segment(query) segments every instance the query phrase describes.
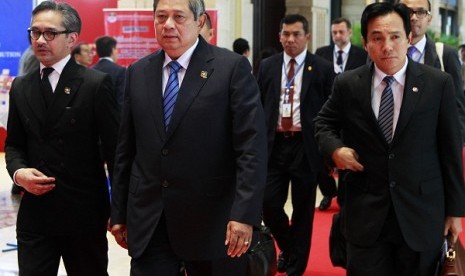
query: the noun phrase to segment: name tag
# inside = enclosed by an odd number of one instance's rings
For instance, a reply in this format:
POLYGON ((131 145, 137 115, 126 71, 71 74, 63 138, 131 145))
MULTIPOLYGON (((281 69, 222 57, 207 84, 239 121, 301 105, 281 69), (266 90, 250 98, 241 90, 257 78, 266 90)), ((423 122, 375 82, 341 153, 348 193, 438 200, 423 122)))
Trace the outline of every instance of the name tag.
POLYGON ((292 111, 292 104, 290 103, 283 103, 282 106, 282 116, 283 118, 287 118, 291 117, 292 111))

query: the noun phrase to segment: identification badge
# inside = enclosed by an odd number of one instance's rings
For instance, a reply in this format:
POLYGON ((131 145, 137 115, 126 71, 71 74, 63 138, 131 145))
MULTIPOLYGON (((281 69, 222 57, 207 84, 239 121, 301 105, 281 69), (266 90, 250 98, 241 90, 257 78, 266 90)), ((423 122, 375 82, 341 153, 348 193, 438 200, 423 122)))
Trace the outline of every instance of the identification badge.
POLYGON ((287 118, 291 117, 292 111, 292 105, 289 103, 283 103, 282 106, 282 116, 283 118, 287 118))

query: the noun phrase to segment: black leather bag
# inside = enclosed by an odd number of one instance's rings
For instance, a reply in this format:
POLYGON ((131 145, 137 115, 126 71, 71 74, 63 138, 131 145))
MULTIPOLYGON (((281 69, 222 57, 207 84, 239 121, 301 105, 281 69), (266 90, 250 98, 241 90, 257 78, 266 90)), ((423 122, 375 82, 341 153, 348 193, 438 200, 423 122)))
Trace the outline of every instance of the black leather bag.
POLYGON ((346 246, 346 240, 342 233, 341 228, 341 215, 342 214, 338 213, 333 215, 332 225, 331 226, 329 240, 329 247, 330 259, 333 265, 339 267, 346 268, 347 257, 346 246))
POLYGON ((276 256, 276 251, 275 247, 274 240, 269 229, 265 226, 261 226, 258 235, 258 239, 256 243, 254 242, 252 247, 247 251, 248 263, 247 272, 247 276, 272 276, 276 274, 276 265, 277 261, 276 256))

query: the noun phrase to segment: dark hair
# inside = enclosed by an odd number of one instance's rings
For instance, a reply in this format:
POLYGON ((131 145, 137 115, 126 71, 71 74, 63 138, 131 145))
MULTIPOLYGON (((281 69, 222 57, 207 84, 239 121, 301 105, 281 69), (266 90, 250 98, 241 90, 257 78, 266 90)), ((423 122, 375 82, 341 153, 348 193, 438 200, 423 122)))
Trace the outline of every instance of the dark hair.
POLYGON ((43 11, 54 11, 62 14, 63 19, 62 20, 62 24, 65 29, 70 32, 76 32, 80 35, 82 23, 81 19, 77 11, 73 7, 66 3, 58 3, 50 1, 44 1, 35 8, 32 13, 32 17, 43 11))
POLYGON ((465 48, 465 44, 461 44, 458 48, 459 49, 465 48))
POLYGON ((246 51, 250 50, 249 44, 248 41, 242 38, 237 38, 233 43, 233 51, 241 55, 245 53, 246 51))
POLYGON ((84 42, 81 42, 77 44, 73 49, 71 53, 71 56, 74 58, 75 55, 80 54, 81 54, 81 46, 85 44, 88 44, 84 42))
POLYGON ((284 24, 291 24, 299 22, 301 22, 303 25, 304 32, 307 34, 309 33, 309 24, 306 18, 303 16, 299 14, 288 14, 290 15, 286 15, 280 22, 280 32, 282 29, 284 24))
MULTIPOLYGON (((431 4, 429 0, 427 0, 428 6, 428 11, 431 11, 431 4)), ((401 1, 403 0, 396 0, 395 3, 396 4, 401 4, 401 1)))
POLYGON ((341 23, 345 23, 347 27, 348 30, 349 28, 349 31, 352 27, 351 23, 347 18, 341 17, 340 18, 334 19, 331 23, 331 25, 339 24, 341 23))
MULTIPOLYGON (((205 4, 203 0, 188 0, 189 9, 193 12, 194 16, 194 20, 198 20, 199 16, 203 14, 205 14, 205 4)), ((156 9, 156 8, 159 2, 159 0, 154 0, 153 9, 155 13, 156 9)))
POLYGON ((116 48, 117 42, 113 37, 107 36, 103 36, 98 38, 97 38, 95 42, 96 46, 96 50, 98 55, 100 58, 105 57, 110 57, 112 53, 114 48, 116 48))
POLYGON ((381 2, 379 3, 374 3, 367 6, 364 10, 362 14, 361 21, 361 33, 363 38, 367 41, 367 32, 368 32, 367 28, 370 21, 378 17, 386 15, 392 13, 397 13, 402 19, 404 27, 405 32, 407 36, 409 35, 411 30, 410 19, 410 13, 408 8, 403 4, 394 4, 387 2, 381 2))

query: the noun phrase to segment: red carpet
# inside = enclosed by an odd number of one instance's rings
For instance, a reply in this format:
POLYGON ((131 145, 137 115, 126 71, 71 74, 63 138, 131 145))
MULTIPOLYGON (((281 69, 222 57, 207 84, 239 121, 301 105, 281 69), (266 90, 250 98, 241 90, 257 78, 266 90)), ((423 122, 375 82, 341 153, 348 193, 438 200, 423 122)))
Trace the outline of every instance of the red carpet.
MULTIPOLYGON (((341 268, 332 266, 329 256, 329 235, 333 214, 339 211, 335 198, 330 208, 325 211, 321 211, 317 208, 315 208, 315 212, 312 241, 312 244, 309 261, 306 272, 303 276, 345 276, 345 270, 341 268)), ((465 245, 465 218, 462 222, 464 229, 460 236, 461 243, 465 245)), ((278 273, 277 276, 284 276, 285 274, 278 273)), ((278 247, 276 252, 279 252, 278 247)))

